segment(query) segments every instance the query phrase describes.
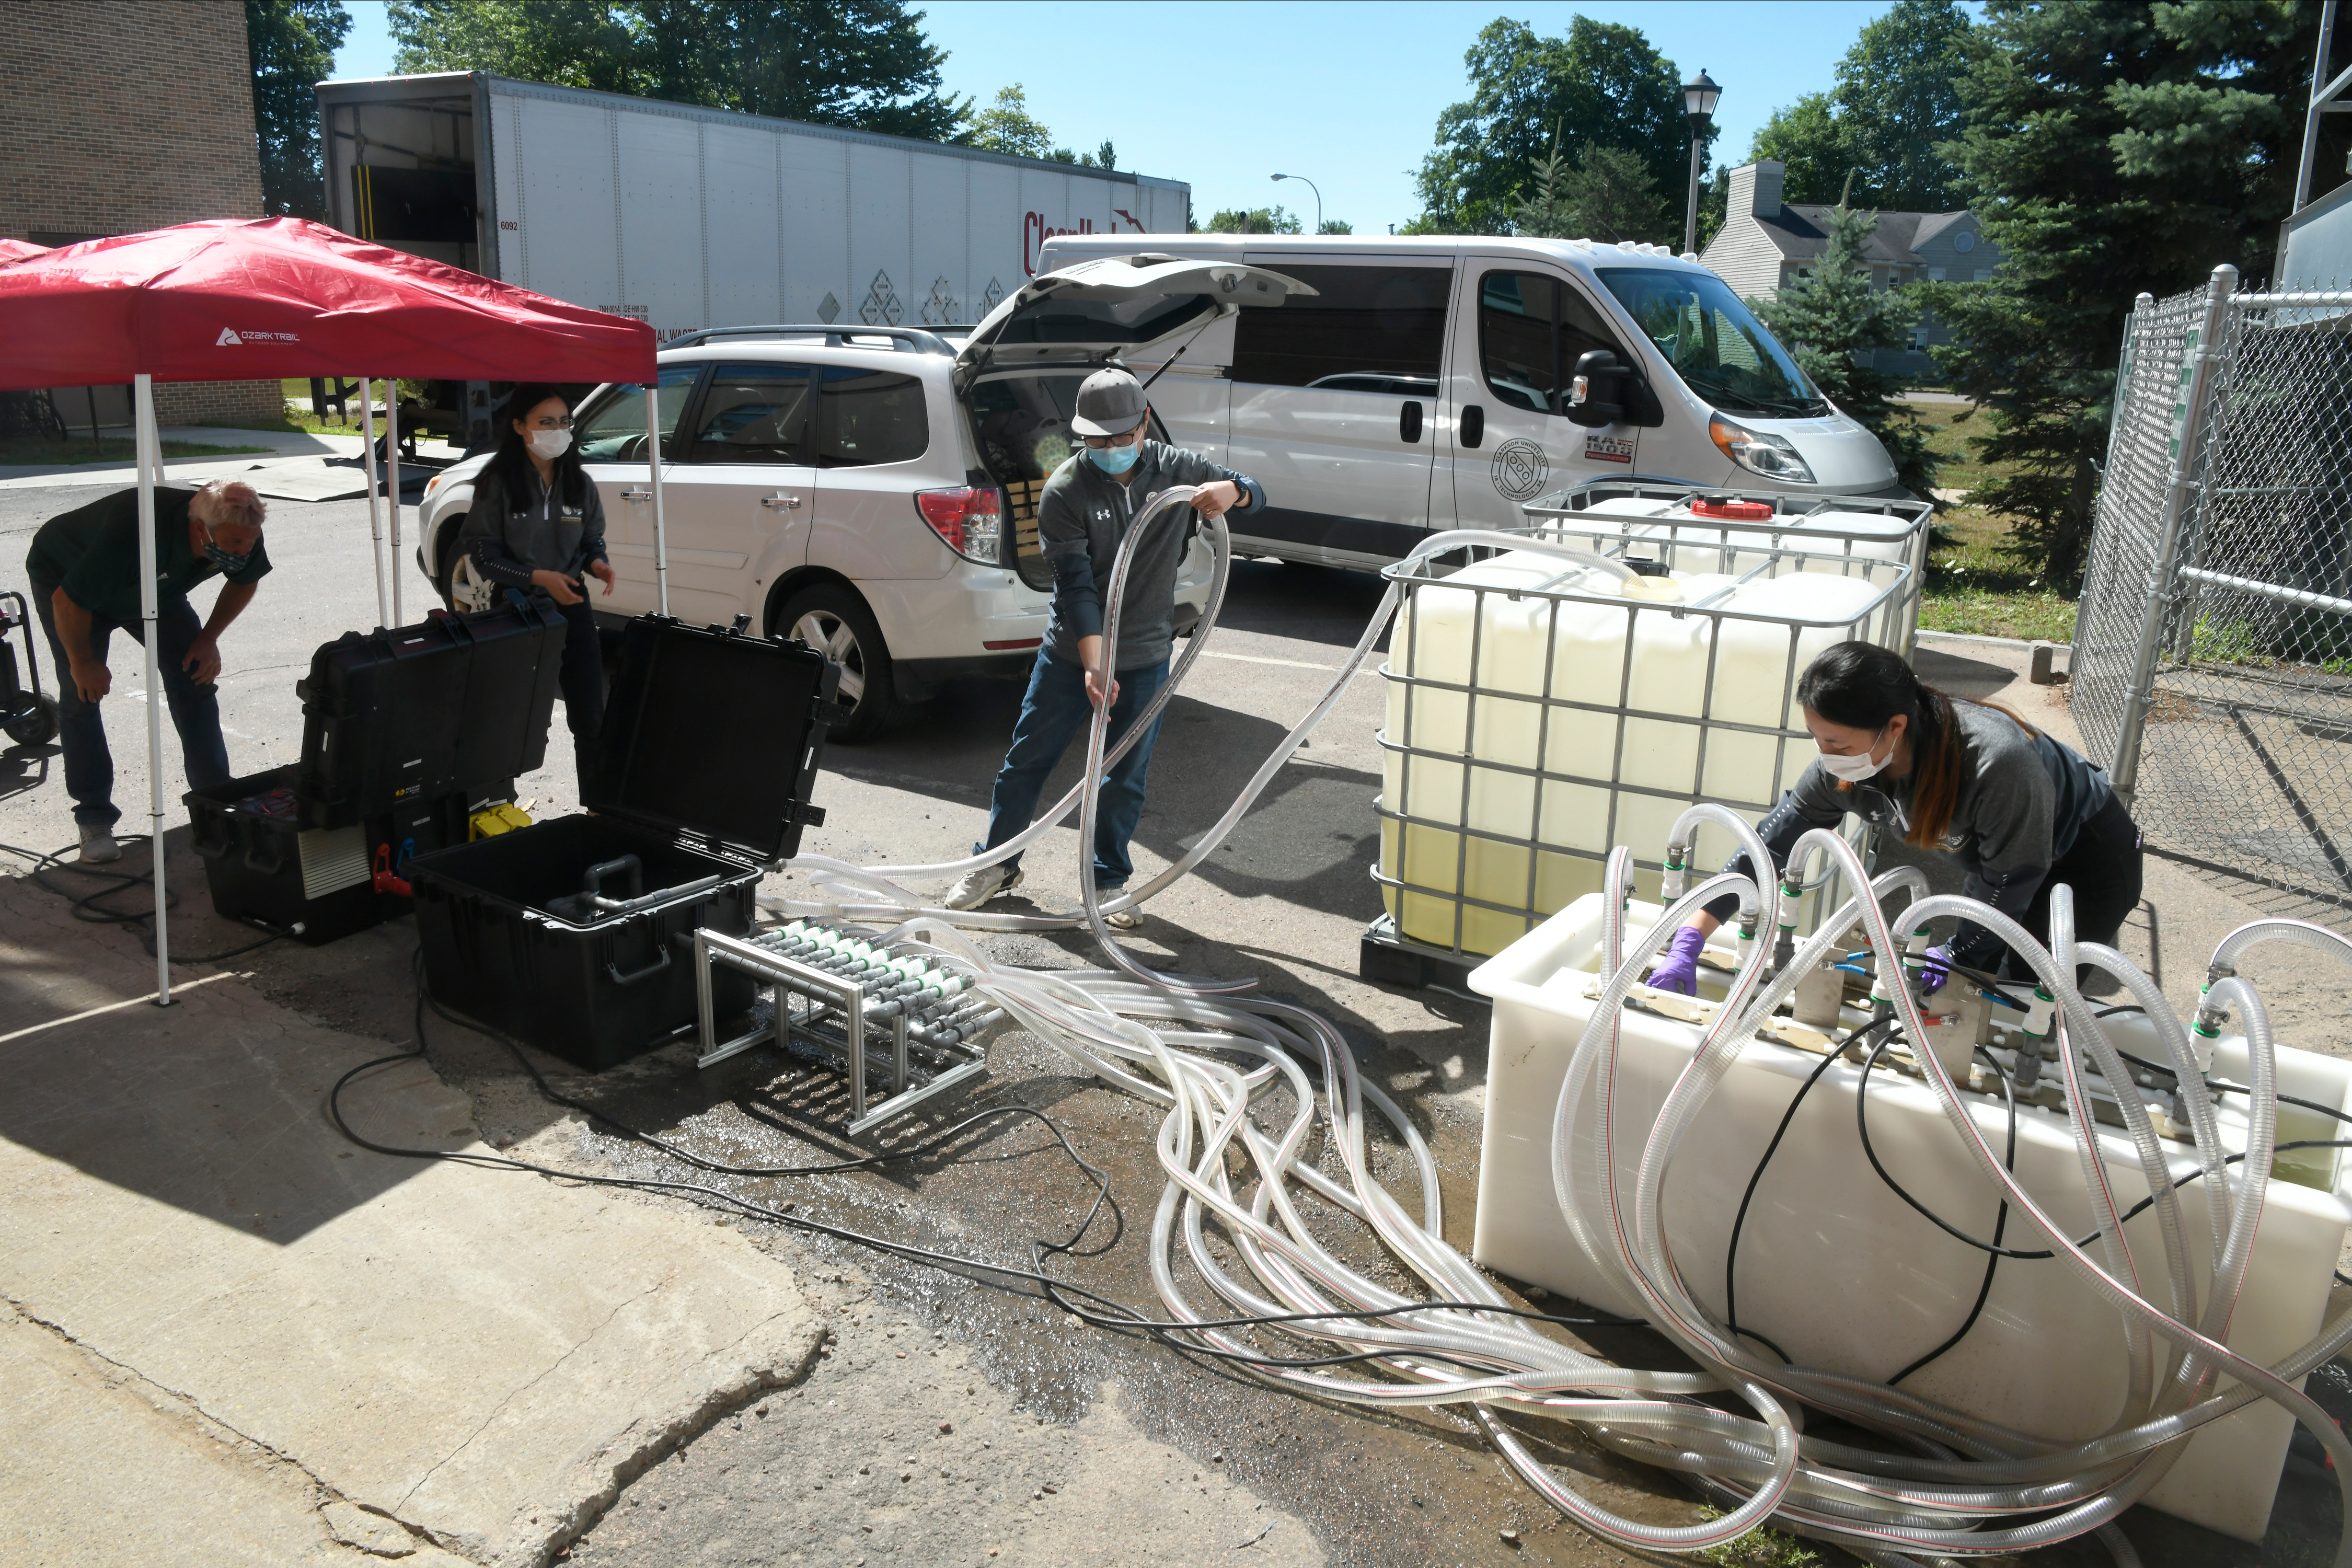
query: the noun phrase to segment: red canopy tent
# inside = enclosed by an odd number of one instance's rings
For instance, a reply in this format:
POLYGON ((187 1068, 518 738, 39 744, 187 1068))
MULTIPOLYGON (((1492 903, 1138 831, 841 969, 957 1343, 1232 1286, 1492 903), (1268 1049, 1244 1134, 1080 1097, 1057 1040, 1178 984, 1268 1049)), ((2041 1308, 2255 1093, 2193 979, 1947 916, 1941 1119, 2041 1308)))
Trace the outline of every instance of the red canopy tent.
POLYGON ((27 241, 0 237, 0 265, 5 265, 26 258, 47 253, 49 247, 35 245, 27 241))
MULTIPOLYGON (((343 374, 358 365, 388 378, 642 383, 646 392, 657 584, 667 589, 653 332, 645 323, 586 310, 438 263, 362 241, 304 219, 209 220, 0 260, 0 390, 131 381, 135 386, 159 1005, 170 1001, 163 847, 162 707, 157 669, 153 487, 163 476, 152 382, 268 379, 343 374)), ((388 402, 393 559, 398 565, 397 398, 388 402)), ((381 527, 374 529, 380 619, 385 616, 381 527)), ((397 575, 386 625, 397 620, 397 575)), ((368 464, 373 524, 375 493, 373 458, 368 464)))

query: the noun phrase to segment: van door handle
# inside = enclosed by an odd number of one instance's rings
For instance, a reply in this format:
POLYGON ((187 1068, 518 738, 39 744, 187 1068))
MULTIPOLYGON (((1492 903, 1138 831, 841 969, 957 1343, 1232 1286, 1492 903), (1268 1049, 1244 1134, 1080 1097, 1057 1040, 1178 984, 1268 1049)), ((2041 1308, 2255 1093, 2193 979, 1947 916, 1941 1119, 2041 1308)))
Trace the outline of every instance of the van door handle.
POLYGON ((1484 433, 1484 414, 1482 405, 1469 405, 1462 409, 1458 424, 1458 442, 1464 448, 1475 449, 1481 446, 1484 433))
POLYGON ((1417 444, 1421 438, 1423 418, 1423 404, 1414 400, 1406 400, 1401 407, 1399 427, 1400 439, 1406 444, 1417 444))
POLYGON ((621 492, 622 499, 631 501, 642 501, 651 499, 652 491, 648 489, 627 489, 621 492))
POLYGON ((761 498, 761 504, 764 507, 774 509, 780 508, 787 510, 799 509, 803 503, 801 498, 780 494, 773 496, 761 498))

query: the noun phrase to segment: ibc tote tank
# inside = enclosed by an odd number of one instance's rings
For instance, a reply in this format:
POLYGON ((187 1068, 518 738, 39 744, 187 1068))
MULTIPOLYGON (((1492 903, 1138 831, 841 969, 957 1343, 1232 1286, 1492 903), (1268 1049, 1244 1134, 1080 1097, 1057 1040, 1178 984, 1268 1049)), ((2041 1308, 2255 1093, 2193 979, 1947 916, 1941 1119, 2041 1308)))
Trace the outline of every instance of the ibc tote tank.
MULTIPOLYGON (((1386 907, 1403 939, 1454 952, 1493 954, 1574 899, 1600 887, 1603 860, 1615 844, 1631 845, 1652 889, 1670 825, 1692 801, 1717 800, 1759 819, 1814 754, 1793 695, 1801 671, 1822 648, 1854 637, 1908 650, 1910 569, 1903 560, 1841 556, 1834 571, 1805 570, 1811 557, 1741 542, 1738 575, 1696 571, 1636 573, 1619 561, 1514 551, 1441 577, 1426 562, 1392 569, 1407 589, 1391 645, 1379 868, 1386 907)), ((1707 830, 1697 847, 1703 867, 1730 854, 1729 837, 1707 830)))

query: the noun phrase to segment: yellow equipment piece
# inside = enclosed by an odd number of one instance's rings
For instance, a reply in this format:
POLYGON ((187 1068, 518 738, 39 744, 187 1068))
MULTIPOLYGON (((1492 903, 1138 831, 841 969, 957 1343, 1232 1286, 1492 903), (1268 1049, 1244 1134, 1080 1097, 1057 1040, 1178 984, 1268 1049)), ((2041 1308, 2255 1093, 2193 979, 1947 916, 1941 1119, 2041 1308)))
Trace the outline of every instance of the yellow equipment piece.
POLYGON ((468 838, 472 841, 499 835, 532 825, 532 818, 512 803, 501 803, 470 815, 468 838))

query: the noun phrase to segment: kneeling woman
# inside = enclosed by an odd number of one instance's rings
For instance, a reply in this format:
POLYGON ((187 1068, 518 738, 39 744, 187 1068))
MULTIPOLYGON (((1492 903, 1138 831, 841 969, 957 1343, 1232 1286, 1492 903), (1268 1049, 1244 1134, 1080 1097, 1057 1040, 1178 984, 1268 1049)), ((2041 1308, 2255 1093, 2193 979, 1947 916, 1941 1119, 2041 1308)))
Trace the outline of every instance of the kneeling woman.
POLYGON ((506 405, 509 417, 492 460, 476 479, 473 500, 458 542, 483 578, 507 587, 544 592, 558 605, 569 625, 561 666, 561 686, 582 789, 587 786, 604 704, 603 665, 596 625, 581 578, 593 575, 611 595, 615 576, 606 558, 604 512, 596 487, 585 475, 572 437, 570 410, 557 388, 541 383, 516 386, 506 405))
MULTIPOLYGON (((1836 827, 1849 813, 1894 830, 1912 846, 1949 855, 1966 869, 1965 894, 2009 915, 2046 944, 2051 888, 2063 883, 2074 890, 2077 939, 2113 945, 2123 921, 2140 900, 2142 879, 2140 835, 2101 769, 2002 708, 1953 697, 1922 682, 1900 656, 1874 645, 1848 641, 1824 651, 1801 677, 1797 696, 1821 753, 1759 826, 1779 869, 1797 839, 1812 826, 1836 827)), ((1737 896, 1714 900, 1675 937, 1650 984, 1695 994, 1698 952, 1707 935, 1738 909, 1737 896)), ((1963 921, 1927 970, 1927 990, 1940 986, 1950 964, 1989 973, 2008 955, 2004 942, 1979 925, 1963 921)), ((1727 868, 1746 870, 1744 854, 1727 868)))

